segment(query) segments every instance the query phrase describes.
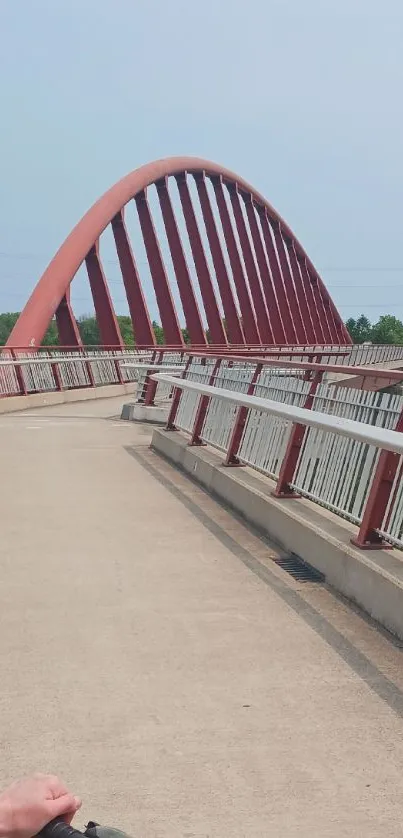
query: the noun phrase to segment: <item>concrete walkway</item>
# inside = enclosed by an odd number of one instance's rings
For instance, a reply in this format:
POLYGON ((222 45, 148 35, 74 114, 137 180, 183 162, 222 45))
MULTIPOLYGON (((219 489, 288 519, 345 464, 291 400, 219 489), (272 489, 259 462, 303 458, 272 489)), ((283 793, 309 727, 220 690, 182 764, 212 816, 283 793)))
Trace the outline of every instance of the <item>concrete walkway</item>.
POLYGON ((347 836, 402 838, 403 830, 403 651, 322 586, 296 583, 272 562, 276 552, 148 449, 149 429, 117 420, 121 405, 109 400, 61 406, 0 417, 1 598, 0 783, 35 769, 60 773, 85 800, 78 827, 90 817, 126 828, 137 838, 156 836, 228 838, 347 836))

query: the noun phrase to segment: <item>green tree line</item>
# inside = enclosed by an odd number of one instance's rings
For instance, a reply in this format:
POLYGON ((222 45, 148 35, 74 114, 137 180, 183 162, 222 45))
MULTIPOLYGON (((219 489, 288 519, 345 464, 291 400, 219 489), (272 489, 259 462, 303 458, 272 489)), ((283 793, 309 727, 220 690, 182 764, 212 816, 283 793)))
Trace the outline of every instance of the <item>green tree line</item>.
MULTIPOLYGON (((82 316, 77 319, 78 326, 83 344, 96 346, 101 344, 101 340, 97 322, 95 316, 82 316)), ((19 312, 13 312, 0 314, 0 346, 5 344, 19 316, 19 312)), ((127 316, 122 315, 117 317, 123 341, 127 347, 135 345, 135 340, 131 318, 127 316)), ((41 345, 48 346, 58 345, 59 342, 56 321, 52 320, 41 345)), ((157 345, 164 345, 164 333, 162 327, 154 320, 152 325, 154 332, 157 345)), ((185 342, 189 343, 189 337, 187 329, 183 329, 182 332, 185 342)))
POLYGON ((360 344, 365 342, 369 342, 373 344, 403 344, 403 322, 392 315, 382 315, 376 323, 372 324, 366 316, 362 315, 356 319, 351 318, 346 322, 346 326, 351 336, 354 343, 360 344))
MULTIPOLYGON (((357 319, 351 318, 346 321, 346 326, 354 343, 360 343, 369 342, 375 344, 403 344, 403 322, 392 315, 382 315, 377 322, 371 323, 367 317, 361 314, 357 319)), ((83 345, 100 345, 101 341, 97 322, 94 316, 80 316, 77 321, 83 345)), ((19 316, 19 312, 0 314, 0 346, 5 344, 19 316)), ((122 315, 117 317, 118 322, 125 345, 130 346, 135 345, 135 338, 130 317, 122 315)), ((56 322, 52 321, 43 340, 43 345, 58 345, 58 338, 56 322)), ((161 346, 164 342, 164 333, 161 326, 155 320, 152 324, 157 344, 161 346)), ((183 329, 182 334, 186 343, 190 343, 187 329, 183 329)))

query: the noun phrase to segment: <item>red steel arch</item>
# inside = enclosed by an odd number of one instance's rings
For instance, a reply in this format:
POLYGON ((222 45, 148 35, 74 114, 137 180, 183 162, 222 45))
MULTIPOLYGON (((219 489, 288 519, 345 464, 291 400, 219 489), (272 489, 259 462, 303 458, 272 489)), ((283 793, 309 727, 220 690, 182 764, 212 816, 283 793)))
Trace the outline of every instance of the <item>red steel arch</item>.
POLYGON ((153 162, 133 171, 108 190, 90 209, 67 237, 35 287, 6 344, 11 347, 39 345, 52 318, 56 315, 60 340, 63 345, 78 345, 80 337, 70 304, 69 286, 81 265, 85 262, 103 345, 121 345, 122 339, 99 254, 99 237, 111 225, 137 344, 150 346, 155 340, 139 272, 125 225, 124 207, 134 199, 167 346, 182 345, 183 339, 179 320, 147 195, 147 188, 155 184, 186 324, 192 345, 206 344, 206 326, 215 345, 350 344, 351 339, 319 275, 291 230, 270 204, 244 180, 225 168, 202 159, 179 157, 153 162), (197 301, 170 193, 171 180, 176 179, 181 207, 205 313, 205 323, 197 301), (189 187, 189 176, 195 180, 199 204, 196 209, 189 187), (209 242, 211 265, 206 256, 203 237, 209 242), (214 190, 206 188, 209 180, 214 190), (211 263, 215 269, 213 283, 211 263))

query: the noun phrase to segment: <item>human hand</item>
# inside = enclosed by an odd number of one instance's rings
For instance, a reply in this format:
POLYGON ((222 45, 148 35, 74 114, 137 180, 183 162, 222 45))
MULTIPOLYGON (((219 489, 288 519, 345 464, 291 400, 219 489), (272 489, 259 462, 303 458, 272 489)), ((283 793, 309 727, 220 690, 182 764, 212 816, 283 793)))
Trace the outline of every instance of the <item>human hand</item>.
POLYGON ((81 800, 69 792, 65 785, 58 777, 52 775, 36 774, 32 776, 14 783, 0 794, 0 838, 32 838, 47 824, 56 817, 61 817, 69 824, 81 805, 81 800))

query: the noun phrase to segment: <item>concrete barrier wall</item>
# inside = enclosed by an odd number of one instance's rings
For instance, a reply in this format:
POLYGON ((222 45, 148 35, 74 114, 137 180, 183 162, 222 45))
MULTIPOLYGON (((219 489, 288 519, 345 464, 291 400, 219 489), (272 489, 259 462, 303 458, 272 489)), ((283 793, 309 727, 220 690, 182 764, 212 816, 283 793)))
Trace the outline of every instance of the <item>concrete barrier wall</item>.
POLYGON ((156 429, 153 434, 152 448, 178 466, 200 484, 234 510, 288 553, 296 555, 322 573, 329 585, 357 604, 382 625, 403 640, 403 554, 397 550, 358 551, 349 541, 356 532, 357 528, 330 512, 302 498, 297 500, 280 500, 272 496, 273 482, 249 468, 227 468, 222 465, 222 459, 216 451, 208 447, 189 447, 187 438, 180 433, 156 429))
POLYGON ((67 403, 71 403, 86 400, 116 397, 128 395, 136 392, 137 386, 137 382, 131 382, 122 385, 116 384, 52 392, 35 393, 21 396, 15 396, 0 398, 0 414, 4 414, 17 411, 67 403))

